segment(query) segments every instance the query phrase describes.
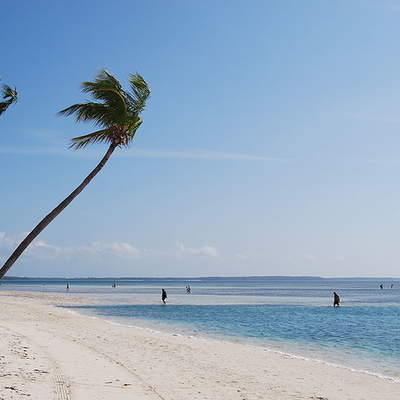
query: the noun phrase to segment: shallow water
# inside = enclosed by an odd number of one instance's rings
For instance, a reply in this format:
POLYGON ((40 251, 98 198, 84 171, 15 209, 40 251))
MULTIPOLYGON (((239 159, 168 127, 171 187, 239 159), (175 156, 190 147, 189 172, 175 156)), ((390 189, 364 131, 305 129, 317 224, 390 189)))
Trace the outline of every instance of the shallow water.
MULTIPOLYGON (((70 293, 78 293, 99 304, 95 306, 76 307, 79 311, 94 314, 111 320, 198 335, 206 335, 267 346, 277 350, 323 360, 396 378, 400 378, 400 280, 293 278, 260 277, 256 278, 217 278, 181 279, 69 280, 70 293), (341 308, 332 308, 332 290, 338 291, 343 301, 341 308), (159 297, 161 287, 168 291, 168 306, 161 305, 159 297), (184 293, 184 288, 190 282, 194 293, 188 295, 184 293), (111 288, 112 281, 117 283, 117 288, 111 288), (384 284, 384 290, 379 289, 380 282, 384 284)), ((3 281, 1 289, 9 289, 54 292, 65 292, 65 280, 25 280, 21 281, 3 281)))

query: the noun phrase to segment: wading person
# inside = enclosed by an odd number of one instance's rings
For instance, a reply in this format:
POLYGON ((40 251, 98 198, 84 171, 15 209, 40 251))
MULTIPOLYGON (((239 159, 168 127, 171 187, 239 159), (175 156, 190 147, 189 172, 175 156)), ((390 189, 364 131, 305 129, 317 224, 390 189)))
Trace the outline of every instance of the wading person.
POLYGON ((340 296, 335 292, 333 293, 334 297, 334 302, 333 306, 335 307, 339 307, 340 305, 340 296))
POLYGON ((166 304, 167 294, 164 288, 163 290, 162 288, 162 292, 161 297, 164 304, 166 304))

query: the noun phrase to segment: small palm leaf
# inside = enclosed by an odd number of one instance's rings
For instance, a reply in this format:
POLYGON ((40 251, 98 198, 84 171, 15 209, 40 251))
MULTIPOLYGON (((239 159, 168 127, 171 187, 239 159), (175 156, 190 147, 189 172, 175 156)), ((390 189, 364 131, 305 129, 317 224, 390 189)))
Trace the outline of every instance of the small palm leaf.
POLYGON ((0 115, 5 112, 8 107, 13 103, 17 101, 18 97, 18 94, 15 88, 13 89, 7 85, 3 85, 2 90, 2 96, 5 101, 0 102, 0 115))
POLYGON ((4 99, 8 99, 14 101, 12 102, 16 102, 17 101, 17 97, 18 95, 16 89, 13 89, 7 85, 3 85, 2 92, 2 96, 4 99))

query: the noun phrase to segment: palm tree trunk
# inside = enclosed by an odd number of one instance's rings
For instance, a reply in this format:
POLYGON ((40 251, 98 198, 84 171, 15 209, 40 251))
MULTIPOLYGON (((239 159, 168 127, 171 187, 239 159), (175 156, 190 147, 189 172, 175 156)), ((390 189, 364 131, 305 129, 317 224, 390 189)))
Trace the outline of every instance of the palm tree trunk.
POLYGON ((104 156, 99 163, 73 192, 67 197, 55 208, 38 223, 35 227, 19 245, 0 270, 0 279, 4 276, 15 262, 34 239, 45 229, 47 225, 55 219, 72 201, 90 182, 104 166, 117 146, 118 144, 112 143, 104 156))

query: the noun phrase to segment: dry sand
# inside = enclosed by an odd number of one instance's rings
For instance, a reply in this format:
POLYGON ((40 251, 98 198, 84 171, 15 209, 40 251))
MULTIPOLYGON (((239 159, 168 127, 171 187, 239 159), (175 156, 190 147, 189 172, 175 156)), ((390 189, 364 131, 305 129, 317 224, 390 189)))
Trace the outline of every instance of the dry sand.
POLYGON ((400 399, 400 383, 364 373, 273 352, 261 347, 211 339, 197 338, 114 324, 56 307, 57 304, 79 304, 85 300, 72 296, 32 293, 0 292, 0 400, 19 399, 45 400, 49 399, 98 400, 154 400, 219 400, 288 399, 371 400, 400 399))

